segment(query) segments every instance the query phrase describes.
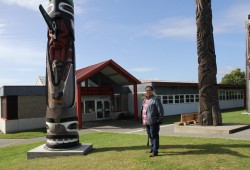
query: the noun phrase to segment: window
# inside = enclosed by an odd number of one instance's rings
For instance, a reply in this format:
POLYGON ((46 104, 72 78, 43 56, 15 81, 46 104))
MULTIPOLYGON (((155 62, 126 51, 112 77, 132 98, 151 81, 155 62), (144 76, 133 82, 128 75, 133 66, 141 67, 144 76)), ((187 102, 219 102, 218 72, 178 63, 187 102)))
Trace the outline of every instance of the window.
POLYGON ((190 102, 194 102, 194 95, 190 95, 190 102))
POLYGON ((237 91, 235 89, 233 92, 233 99, 235 99, 236 101, 237 97, 237 91))
POLYGON ((161 96, 156 96, 157 97, 161 102, 161 96))
POLYGON ((180 103, 180 96, 179 95, 175 95, 175 103, 180 103))
POLYGON ((180 95, 180 103, 184 103, 185 99, 184 101, 184 95, 180 95))
POLYGON ((83 113, 95 113, 95 101, 85 101, 84 104, 84 108, 85 112, 83 113))
POLYGON ((173 104, 186 103, 190 103, 199 102, 199 95, 197 94, 192 94, 182 95, 176 94, 178 95, 166 95, 162 96, 162 100, 163 104, 173 104))
POLYGON ((223 100, 223 91, 221 90, 219 90, 219 100, 223 100))
POLYGON ((3 118, 7 119, 7 109, 6 111, 7 105, 6 107, 7 103, 7 97, 3 97, 1 103, 1 118, 3 118))
POLYGON ((168 103, 168 99, 167 101, 168 97, 167 96, 163 96, 163 104, 167 104, 168 103))
POLYGON ((175 103, 173 102, 174 100, 173 101, 174 96, 170 95, 172 96, 167 96, 169 97, 169 101, 168 99, 169 103, 175 103))
POLYGON ((229 91, 228 90, 224 91, 227 93, 225 93, 226 95, 226 100, 229 100, 229 91))
POLYGON ((222 100, 234 100, 243 99, 243 91, 241 90, 227 90, 223 89, 225 90, 219 90, 219 99, 222 100))
POLYGON ((190 102, 190 95, 186 95, 186 99, 185 102, 188 103, 190 102))
POLYGON ((195 96, 195 102, 199 102, 199 95, 197 93, 195 96))
POLYGON ((237 95, 238 99, 243 99, 243 90, 237 90, 237 95))
POLYGON ((174 99, 173 95, 166 95, 168 96, 163 96, 163 104, 173 104, 174 102, 174 100, 173 97, 174 99))
POLYGON ((121 111, 121 95, 120 94, 116 94, 115 96, 114 94, 114 111, 121 111))

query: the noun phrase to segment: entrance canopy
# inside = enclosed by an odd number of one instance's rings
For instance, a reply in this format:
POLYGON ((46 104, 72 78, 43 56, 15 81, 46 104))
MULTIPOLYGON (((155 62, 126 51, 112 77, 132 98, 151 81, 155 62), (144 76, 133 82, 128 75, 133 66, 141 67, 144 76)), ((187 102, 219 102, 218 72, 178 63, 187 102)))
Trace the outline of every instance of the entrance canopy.
POLYGON ((88 79, 90 79, 92 82, 101 86, 109 85, 111 84, 115 86, 120 86, 136 84, 140 84, 141 82, 116 63, 112 60, 111 59, 106 61, 93 65, 80 69, 76 71, 76 75, 77 83, 80 83, 88 79))
POLYGON ((77 89, 77 108, 78 120, 79 128, 82 128, 82 102, 81 100, 82 96, 91 95, 114 95, 115 90, 119 89, 121 87, 129 85, 133 85, 134 93, 134 117, 137 122, 138 118, 138 109, 137 88, 137 84, 140 84, 141 82, 129 73, 119 65, 111 59, 106 61, 96 64, 80 69, 76 71, 77 89))

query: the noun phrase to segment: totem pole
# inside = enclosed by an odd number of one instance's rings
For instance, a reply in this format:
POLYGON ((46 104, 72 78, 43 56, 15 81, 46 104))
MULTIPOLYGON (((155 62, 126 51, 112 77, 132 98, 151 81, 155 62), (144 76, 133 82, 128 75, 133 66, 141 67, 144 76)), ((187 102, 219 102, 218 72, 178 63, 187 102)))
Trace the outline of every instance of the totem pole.
POLYGON ((250 81, 249 83, 250 79, 250 15, 248 15, 248 17, 246 21, 246 49, 246 82, 247 80, 246 85, 246 110, 249 114, 250 112, 250 104, 249 106, 250 100, 250 81))
POLYGON ((219 105, 218 96, 218 90, 216 76, 217 72, 216 59, 214 43, 213 32, 212 19, 211 0, 196 0, 196 14, 197 36, 197 44, 198 62, 199 66, 198 70, 199 88, 199 125, 213 125, 217 126, 222 124, 222 119, 219 105))
POLYGON ((47 134, 46 136, 47 140, 46 145, 48 148, 57 149, 73 147, 79 145, 78 123, 76 114, 75 101, 75 58, 74 39, 75 41, 74 32, 74 9, 73 0, 50 0, 47 12, 44 9, 40 4, 39 8, 48 26, 48 31, 47 35, 48 39, 46 61, 46 97, 47 101, 46 122, 47 134))

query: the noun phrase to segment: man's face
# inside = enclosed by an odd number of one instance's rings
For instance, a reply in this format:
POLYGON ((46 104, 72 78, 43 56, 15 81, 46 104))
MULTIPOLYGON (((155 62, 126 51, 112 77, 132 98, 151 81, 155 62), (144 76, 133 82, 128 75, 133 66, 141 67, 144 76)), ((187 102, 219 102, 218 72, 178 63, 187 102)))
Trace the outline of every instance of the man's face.
POLYGON ((149 87, 148 87, 144 90, 146 90, 146 96, 148 97, 152 96, 153 92, 153 90, 149 87))

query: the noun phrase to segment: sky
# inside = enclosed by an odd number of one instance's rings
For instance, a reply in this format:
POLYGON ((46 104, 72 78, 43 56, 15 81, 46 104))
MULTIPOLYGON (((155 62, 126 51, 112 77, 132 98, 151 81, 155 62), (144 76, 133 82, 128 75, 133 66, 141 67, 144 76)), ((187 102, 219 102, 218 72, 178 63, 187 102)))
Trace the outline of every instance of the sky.
MULTIPOLYGON (((138 79, 142 80, 165 81, 192 82, 198 82, 198 62, 196 38, 196 24, 195 11, 196 7, 195 0, 86 0, 74 0, 75 10, 75 30, 76 70, 94 64, 111 59, 117 63, 138 79)), ((48 0, 0 0, 0 87, 6 85, 35 85, 38 76, 45 76, 45 70, 47 35, 47 26, 38 8, 39 4, 42 4, 46 10, 48 4, 48 0)), ((212 0, 213 21, 215 49, 217 64, 217 81, 220 82, 222 77, 238 67, 245 72, 245 52, 246 47, 245 32, 245 22, 247 17, 250 12, 250 0, 212 0)))

